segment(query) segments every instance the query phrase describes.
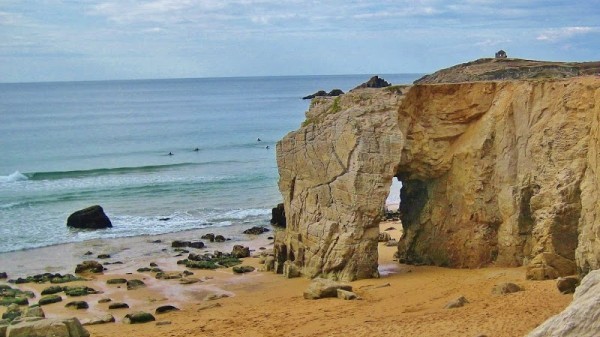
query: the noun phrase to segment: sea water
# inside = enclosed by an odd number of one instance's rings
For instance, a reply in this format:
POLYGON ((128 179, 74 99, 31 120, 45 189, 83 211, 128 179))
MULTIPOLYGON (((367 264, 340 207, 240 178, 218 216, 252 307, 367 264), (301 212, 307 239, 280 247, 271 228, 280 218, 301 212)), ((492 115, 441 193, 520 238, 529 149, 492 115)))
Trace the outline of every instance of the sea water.
MULTIPOLYGON (((232 226, 236 224, 259 225, 268 224, 272 207, 282 200, 277 188, 278 173, 275 157, 275 145, 285 134, 299 127, 310 102, 300 98, 321 89, 339 88, 346 91, 368 79, 369 75, 313 76, 226 78, 0 84, 0 253, 90 239, 159 234, 200 228, 232 226), (113 223, 111 229, 91 231, 68 229, 65 222, 71 212, 96 204, 101 205, 113 223)), ((410 83, 421 75, 415 74, 383 75, 386 80, 396 84, 410 83)))

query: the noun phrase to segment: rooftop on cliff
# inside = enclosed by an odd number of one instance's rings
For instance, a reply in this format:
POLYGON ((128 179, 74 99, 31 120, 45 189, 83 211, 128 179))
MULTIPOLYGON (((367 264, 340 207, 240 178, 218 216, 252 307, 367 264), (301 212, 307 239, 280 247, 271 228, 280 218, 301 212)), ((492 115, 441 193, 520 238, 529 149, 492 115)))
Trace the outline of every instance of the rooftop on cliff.
POLYGON ((600 74, 600 61, 586 62, 557 62, 529 60, 514 58, 484 58, 457 65, 443 69, 414 81, 415 84, 455 83, 464 82, 498 80, 532 79, 549 78, 566 78, 584 75, 600 74))

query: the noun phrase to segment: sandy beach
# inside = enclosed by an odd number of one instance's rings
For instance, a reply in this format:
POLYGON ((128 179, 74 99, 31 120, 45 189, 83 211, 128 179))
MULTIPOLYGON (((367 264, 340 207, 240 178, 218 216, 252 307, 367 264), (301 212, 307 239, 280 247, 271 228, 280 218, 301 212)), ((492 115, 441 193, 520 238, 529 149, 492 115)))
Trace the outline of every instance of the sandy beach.
MULTIPOLYGON (((82 320, 108 313, 112 314, 117 322, 86 327, 92 336, 388 336, 474 336, 503 337, 522 336, 549 317, 559 312, 569 304, 573 296, 559 294, 554 281, 525 281, 525 268, 450 269, 426 266, 411 266, 399 264, 392 258, 396 248, 379 244, 381 278, 351 282, 353 289, 362 299, 349 301, 337 299, 305 300, 302 293, 311 281, 305 278, 287 279, 270 272, 257 271, 236 276, 230 268, 213 270, 191 270, 200 282, 185 285, 176 280, 156 279, 153 273, 135 271, 154 262, 165 271, 184 271, 184 267, 175 263, 179 259, 170 247, 171 239, 198 238, 201 232, 191 231, 151 237, 137 237, 64 245, 12 253, 2 255, 2 268, 7 269, 9 258, 12 266, 27 265, 30 272, 44 263, 48 271, 73 272, 75 264, 82 260, 81 254, 88 250, 98 253, 111 252, 115 256, 101 262, 121 260, 122 264, 107 264, 105 273, 87 275, 88 280, 69 283, 65 285, 86 285, 102 293, 69 299, 63 294, 63 302, 42 306, 47 317, 77 317, 82 320), (127 313, 141 310, 152 313, 162 305, 172 305, 182 310, 154 316, 157 322, 132 325, 120 322, 127 313), (492 287, 503 282, 513 282, 523 287, 524 291, 506 295, 492 295, 492 287), (108 285, 106 281, 112 278, 141 279, 147 287, 128 291, 124 285, 108 285), (90 306, 85 310, 65 309, 65 304, 73 300, 85 300, 90 306), (461 296, 470 302, 461 308, 444 309, 445 304, 461 296), (109 310, 108 305, 115 302, 126 302, 131 308, 109 310), (111 303, 97 303, 101 298, 111 298, 111 303), (51 254, 61 254, 62 260, 51 254), (210 295, 218 299, 209 300, 210 295)), ((269 232, 258 236, 240 235, 237 240, 219 244, 210 244, 206 251, 219 250, 229 252, 234 243, 249 246, 255 255, 270 248, 269 232)), ((401 225, 397 222, 383 222, 380 227, 396 239, 400 236, 401 225)), ((50 284, 19 284, 20 289, 34 291, 38 300, 41 291, 50 284)), ((243 264, 259 268, 259 258, 245 258, 243 264)), ((9 277, 26 276, 9 269, 9 277)))

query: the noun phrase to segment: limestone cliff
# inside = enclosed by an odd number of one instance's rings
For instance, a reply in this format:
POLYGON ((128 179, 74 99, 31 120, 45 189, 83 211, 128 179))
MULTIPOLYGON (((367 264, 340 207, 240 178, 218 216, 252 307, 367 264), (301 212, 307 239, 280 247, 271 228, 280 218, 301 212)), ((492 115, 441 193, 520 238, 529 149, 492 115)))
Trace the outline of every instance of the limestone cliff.
POLYGON ((600 267, 600 171, 600 78, 589 76, 560 80, 552 79, 540 80, 399 86, 377 89, 362 89, 334 98, 313 99, 302 128, 288 135, 277 144, 277 158, 280 174, 279 186, 284 198, 287 228, 276 236, 277 270, 289 275, 322 276, 347 280, 377 276, 378 225, 392 178, 396 176, 403 182, 401 208, 404 231, 397 253, 404 262, 471 268, 489 265, 523 265, 540 253, 552 253, 575 261, 583 272, 600 267))

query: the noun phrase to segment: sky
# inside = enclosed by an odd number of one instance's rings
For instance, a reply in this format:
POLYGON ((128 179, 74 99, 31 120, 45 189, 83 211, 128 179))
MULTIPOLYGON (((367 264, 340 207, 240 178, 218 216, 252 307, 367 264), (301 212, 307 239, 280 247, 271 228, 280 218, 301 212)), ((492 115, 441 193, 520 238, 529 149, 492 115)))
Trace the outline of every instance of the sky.
POLYGON ((430 73, 439 69, 484 57, 491 57, 500 49, 505 50, 509 57, 559 61, 581 61, 600 60, 600 0, 477 0, 455 1, 433 0, 341 0, 319 1, 273 0, 0 0, 0 82, 28 82, 51 81, 255 76, 350 74, 430 73))

